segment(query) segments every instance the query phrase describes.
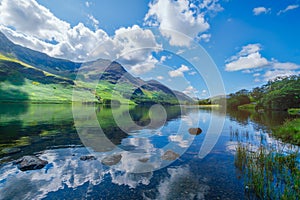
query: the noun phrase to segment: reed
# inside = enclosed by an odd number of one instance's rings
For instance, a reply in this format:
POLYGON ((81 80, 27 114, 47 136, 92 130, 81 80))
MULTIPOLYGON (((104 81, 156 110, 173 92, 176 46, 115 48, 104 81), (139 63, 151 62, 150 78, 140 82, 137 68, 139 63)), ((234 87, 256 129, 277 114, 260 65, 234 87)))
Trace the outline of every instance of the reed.
POLYGON ((254 148, 250 143, 243 143, 239 141, 236 149, 235 162, 235 167, 239 170, 243 177, 246 190, 248 194, 253 194, 260 199, 300 199, 300 180, 299 157, 299 151, 294 149, 286 152, 286 146, 279 145, 270 147, 260 144, 258 148, 254 148))

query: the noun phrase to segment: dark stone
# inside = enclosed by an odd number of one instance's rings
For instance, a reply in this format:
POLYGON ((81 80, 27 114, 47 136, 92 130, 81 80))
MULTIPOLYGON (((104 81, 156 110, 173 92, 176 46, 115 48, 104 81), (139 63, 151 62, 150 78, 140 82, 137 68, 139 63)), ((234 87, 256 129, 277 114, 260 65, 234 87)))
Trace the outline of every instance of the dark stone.
POLYGON ((202 133, 202 130, 199 128, 191 128, 188 130, 191 135, 198 135, 202 133))
POLYGON ((145 163, 149 161, 149 158, 140 158, 137 160, 143 163, 145 163))
POLYGON ((1 152, 5 154, 13 154, 21 152, 21 149, 19 148, 14 147, 10 148, 6 148, 2 149, 2 151, 1 152))
POLYGON ((161 158, 164 160, 170 160, 168 161, 176 160, 179 156, 180 155, 171 150, 167 150, 162 156, 161 158))
POLYGON ((116 155, 108 156, 104 158, 101 162, 102 162, 102 164, 109 166, 115 165, 120 162, 120 161, 122 157, 122 155, 118 154, 116 155))
POLYGON ((81 155, 80 160, 84 161, 91 160, 96 160, 96 158, 94 156, 90 155, 85 155, 87 156, 82 156, 81 155))
POLYGON ((15 161, 14 164, 17 164, 18 169, 22 170, 20 171, 34 170, 43 168, 44 166, 48 164, 48 162, 39 158, 35 156, 25 156, 15 161))

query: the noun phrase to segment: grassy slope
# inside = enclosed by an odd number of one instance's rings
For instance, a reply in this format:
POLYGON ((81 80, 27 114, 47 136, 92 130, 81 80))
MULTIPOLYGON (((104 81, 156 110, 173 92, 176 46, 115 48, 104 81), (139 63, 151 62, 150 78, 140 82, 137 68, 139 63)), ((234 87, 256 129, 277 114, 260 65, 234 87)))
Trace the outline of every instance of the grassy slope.
POLYGON ((66 103, 71 102, 72 92, 73 87, 72 85, 73 81, 44 71, 22 62, 13 58, 8 57, 0 54, 0 73, 1 77, 0 86, 0 101, 11 102, 17 102, 21 101, 24 102, 31 101, 29 102, 50 103, 66 103))
POLYGON ((274 136, 279 138, 283 140, 284 142, 288 142, 293 144, 300 145, 300 118, 296 118, 296 119, 286 121, 283 125, 272 131, 274 136))
MULTIPOLYGON (((103 100, 108 100, 113 99, 118 101, 123 104, 135 104, 132 100, 128 99, 132 96, 135 87, 129 83, 124 83, 115 85, 106 81, 101 80, 95 89, 94 85, 88 83, 76 82, 67 78, 52 74, 30 65, 11 57, 0 54, 0 102, 23 102, 46 103, 71 103, 73 99, 73 88, 76 86, 75 101, 86 102, 97 102, 96 95, 103 100)), ((168 103, 177 104, 178 102, 172 96, 156 91, 143 90, 144 96, 134 96, 136 102, 140 103, 152 101, 164 103, 168 103)))

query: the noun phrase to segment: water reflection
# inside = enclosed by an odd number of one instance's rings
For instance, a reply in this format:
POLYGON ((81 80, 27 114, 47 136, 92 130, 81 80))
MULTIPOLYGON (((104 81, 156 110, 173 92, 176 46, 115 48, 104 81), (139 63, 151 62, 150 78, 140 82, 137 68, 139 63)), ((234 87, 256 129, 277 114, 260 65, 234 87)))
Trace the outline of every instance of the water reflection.
POLYGON ((261 129, 268 131, 269 131, 273 128, 275 128, 284 123, 285 120, 293 117, 288 114, 288 112, 277 111, 273 111, 257 112, 249 110, 227 110, 227 114, 231 121, 235 121, 242 125, 246 126, 250 123, 252 123, 257 131, 261 129))
POLYGON ((110 155, 121 155, 121 162, 110 167, 120 171, 124 171, 134 173, 144 173, 154 171, 169 165, 177 159, 172 155, 181 155, 192 142, 195 136, 188 133, 189 126, 197 126, 199 122, 199 117, 187 117, 194 112, 198 114, 198 109, 193 108, 184 108, 173 106, 166 106, 164 107, 155 105, 150 107, 126 107, 121 106, 117 108, 102 108, 95 116, 93 107, 83 107, 78 111, 73 107, 73 112, 75 120, 75 124, 79 136, 84 145, 92 150, 92 153, 104 153, 110 155), (185 119, 194 119, 186 121, 179 118, 185 116, 185 119), (172 152, 172 154, 168 154, 166 160, 166 152, 172 152), (140 162, 141 158, 148 162, 140 162))
MULTIPOLYGON (((242 112, 236 113, 228 112, 225 126, 223 132, 214 149, 203 159, 198 158, 198 154, 208 130, 212 115, 217 119, 226 115, 223 111, 215 110, 194 108, 166 107, 166 123, 151 123, 151 114, 154 119, 160 118, 149 111, 150 107, 130 107, 129 114, 133 120, 139 126, 133 126, 124 119, 127 114, 123 107, 113 108, 85 106, 77 106, 78 112, 82 121, 78 120, 79 125, 74 123, 71 105, 27 105, 25 110, 23 105, 13 114, 9 114, 0 104, 0 151, 4 148, 18 147, 22 151, 14 154, 8 154, 0 153, 0 199, 127 199, 211 199, 222 198, 240 199, 244 192, 242 183, 235 177, 232 152, 228 148, 230 137, 230 127, 234 130, 239 129, 243 130, 242 135, 251 140, 256 140, 262 133, 264 129, 269 129, 283 122, 284 115, 277 113, 268 113, 260 114, 248 112, 242 112), (11 161, 25 155, 31 155, 36 154, 42 159, 47 160, 49 164, 40 170, 21 172, 11 161), (181 156, 171 162, 162 158, 168 150, 181 156), (200 127, 204 131, 199 135, 195 136, 188 133, 188 129, 192 127, 200 127), (95 154, 96 160, 81 161, 80 156, 95 154), (111 167, 105 164, 104 159, 113 159, 115 155, 117 159, 112 161, 111 167), (88 114, 90 110, 94 111, 96 122, 89 120, 95 117, 88 114), (118 126, 114 118, 121 119, 122 129, 118 126), (100 125, 104 134, 99 134, 96 127, 100 125), (83 127, 78 136, 76 129, 83 127)), ((14 109, 18 109, 17 105, 14 109)))

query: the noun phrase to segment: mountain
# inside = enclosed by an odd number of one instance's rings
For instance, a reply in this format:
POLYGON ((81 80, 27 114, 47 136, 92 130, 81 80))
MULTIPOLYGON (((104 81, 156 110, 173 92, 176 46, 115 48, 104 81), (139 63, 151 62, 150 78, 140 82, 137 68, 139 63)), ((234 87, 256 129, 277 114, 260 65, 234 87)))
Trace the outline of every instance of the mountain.
POLYGON ((72 102, 72 92, 74 87, 79 88, 79 95, 83 97, 90 96, 96 96, 95 101, 102 101, 112 99, 112 91, 114 91, 114 97, 120 102, 131 102, 137 104, 159 103, 172 104, 178 104, 178 102, 184 102, 193 103, 192 99, 181 92, 173 91, 159 82, 154 80, 146 81, 131 75, 123 66, 116 62, 112 62, 108 60, 100 59, 92 62, 82 63, 78 63, 66 60, 51 57, 43 53, 26 48, 15 44, 8 39, 4 34, 0 32, 0 101, 32 101, 41 103, 64 102, 72 102), (96 88, 91 87, 89 81, 98 83, 96 88), (75 78, 83 78, 81 82, 75 78))
POLYGON ((75 71, 80 67, 82 63, 77 63, 62 59, 55 58, 51 57, 46 54, 23 47, 24 46, 17 45, 13 43, 1 32, 0 33, 0 53, 13 57, 23 62, 54 74, 62 75, 67 76, 75 71))

